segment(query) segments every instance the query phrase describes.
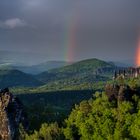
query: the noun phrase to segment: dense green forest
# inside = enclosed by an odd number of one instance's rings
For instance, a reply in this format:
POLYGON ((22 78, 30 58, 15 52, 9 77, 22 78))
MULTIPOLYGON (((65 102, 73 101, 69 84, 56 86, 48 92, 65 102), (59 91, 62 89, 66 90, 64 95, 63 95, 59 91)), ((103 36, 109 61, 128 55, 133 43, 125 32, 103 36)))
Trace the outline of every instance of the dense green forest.
POLYGON ((46 122, 42 123, 40 129, 32 131, 28 134, 22 130, 21 133, 25 135, 21 136, 26 140, 81 140, 120 140, 140 140, 139 126, 140 127, 140 85, 139 78, 133 78, 125 80, 121 78, 105 86, 103 92, 97 92, 91 96, 91 93, 88 99, 85 99, 78 104, 74 105, 71 111, 70 115, 62 121, 55 122, 49 123, 51 122, 46 122))
POLYGON ((28 94, 18 94, 17 96, 22 102, 23 103, 28 116, 28 119, 30 123, 30 130, 39 129, 41 124, 45 122, 49 122, 48 123, 56 121, 60 124, 62 124, 62 122, 70 113, 75 104, 79 104, 82 100, 91 98, 94 92, 95 91, 88 90, 84 90, 82 91, 57 91, 44 93, 28 94))

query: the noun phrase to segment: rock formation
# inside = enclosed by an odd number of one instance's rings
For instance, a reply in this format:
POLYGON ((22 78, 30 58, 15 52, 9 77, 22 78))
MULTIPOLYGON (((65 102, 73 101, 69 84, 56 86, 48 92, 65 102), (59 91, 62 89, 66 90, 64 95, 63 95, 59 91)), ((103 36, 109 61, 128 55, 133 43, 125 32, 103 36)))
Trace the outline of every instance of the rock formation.
POLYGON ((27 118, 25 113, 23 107, 22 103, 20 102, 18 98, 14 97, 9 91, 7 87, 6 89, 0 91, 0 140, 19 140, 19 126, 22 125, 25 130, 25 132, 28 128, 27 118))
POLYGON ((140 68, 135 68, 132 67, 123 69, 115 70, 114 74, 113 79, 116 79, 120 77, 127 78, 138 78, 136 77, 140 76, 140 68))

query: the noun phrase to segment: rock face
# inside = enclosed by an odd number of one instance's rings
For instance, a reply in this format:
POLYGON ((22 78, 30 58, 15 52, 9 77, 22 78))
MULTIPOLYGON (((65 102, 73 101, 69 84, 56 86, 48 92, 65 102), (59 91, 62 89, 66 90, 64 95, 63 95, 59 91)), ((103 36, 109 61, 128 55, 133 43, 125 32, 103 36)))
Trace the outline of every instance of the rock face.
POLYGON ((0 140, 19 140, 19 128, 21 124, 25 130, 25 132, 28 128, 27 118, 24 112, 23 107, 23 106, 19 100, 10 93, 8 89, 3 89, 5 90, 0 91, 0 140))

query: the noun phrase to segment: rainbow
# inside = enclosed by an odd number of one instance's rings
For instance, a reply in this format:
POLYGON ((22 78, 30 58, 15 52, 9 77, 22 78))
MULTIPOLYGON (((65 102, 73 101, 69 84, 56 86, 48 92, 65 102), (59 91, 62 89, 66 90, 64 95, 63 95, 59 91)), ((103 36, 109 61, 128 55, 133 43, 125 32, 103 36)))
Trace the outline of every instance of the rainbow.
POLYGON ((77 47, 76 37, 77 29, 79 14, 78 9, 80 9, 76 6, 72 13, 71 12, 71 17, 69 18, 67 22, 68 22, 68 24, 66 23, 67 26, 65 27, 64 40, 62 41, 66 42, 64 44, 64 59, 69 62, 73 62, 76 56, 75 51, 76 53, 76 45, 77 47))
POLYGON ((64 51, 65 57, 64 55, 65 60, 69 62, 73 62, 75 57, 75 53, 76 43, 76 35, 75 37, 76 31, 76 26, 75 21, 73 21, 68 25, 67 30, 67 32, 65 36, 66 43, 64 47, 65 47, 65 53, 64 51))
POLYGON ((139 35, 138 42, 136 52, 136 57, 135 61, 136 67, 140 67, 140 37, 139 35))

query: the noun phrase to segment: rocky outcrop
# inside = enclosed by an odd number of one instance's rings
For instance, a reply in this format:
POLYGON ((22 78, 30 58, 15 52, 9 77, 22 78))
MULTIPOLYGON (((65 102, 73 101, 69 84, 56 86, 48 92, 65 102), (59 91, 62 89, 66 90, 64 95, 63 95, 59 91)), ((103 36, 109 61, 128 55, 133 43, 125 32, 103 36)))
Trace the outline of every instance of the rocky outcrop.
POLYGON ((19 126, 22 125, 25 130, 25 132, 28 128, 27 118, 25 113, 23 107, 22 103, 19 100, 19 99, 12 95, 7 88, 5 89, 0 91, 0 140, 19 140, 19 126))
POLYGON ((140 95, 139 90, 131 89, 129 86, 125 85, 110 84, 107 84, 105 88, 105 91, 108 97, 109 101, 118 101, 118 102, 126 100, 124 101, 130 101, 132 100, 132 96, 134 95, 138 95, 138 96, 140 95))

